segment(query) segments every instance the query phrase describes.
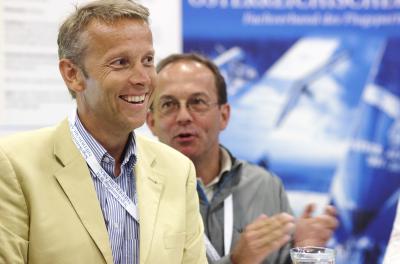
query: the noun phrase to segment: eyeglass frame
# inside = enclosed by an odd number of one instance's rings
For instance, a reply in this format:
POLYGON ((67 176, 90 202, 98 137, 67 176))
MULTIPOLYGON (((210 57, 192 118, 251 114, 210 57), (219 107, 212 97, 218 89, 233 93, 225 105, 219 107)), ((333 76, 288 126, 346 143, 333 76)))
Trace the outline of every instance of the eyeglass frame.
MULTIPOLYGON (((208 102, 205 98, 201 98, 201 96, 199 95, 193 95, 187 99, 185 103, 183 103, 183 104, 190 113, 203 114, 209 111, 212 107, 216 106, 220 106, 223 105, 219 102, 208 102), (190 102, 197 99, 202 99, 202 101, 204 101, 206 108, 202 110, 197 109, 193 108, 193 104, 190 102)), ((179 100, 175 97, 171 96, 167 96, 166 99, 163 98, 156 104, 153 103, 150 109, 152 111, 154 111, 154 106, 156 107, 160 114, 160 115, 165 116, 169 116, 176 115, 179 111, 182 105, 181 101, 183 101, 184 100, 179 100), (165 100, 165 102, 170 102, 175 104, 174 108, 169 111, 163 111, 162 108, 161 103, 162 105, 162 100, 165 100)))

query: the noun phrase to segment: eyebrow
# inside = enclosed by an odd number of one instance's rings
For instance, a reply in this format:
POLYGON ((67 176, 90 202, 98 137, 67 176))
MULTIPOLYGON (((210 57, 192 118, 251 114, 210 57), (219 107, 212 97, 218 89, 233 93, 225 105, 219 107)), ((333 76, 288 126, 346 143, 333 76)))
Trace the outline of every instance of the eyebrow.
POLYGON ((202 96, 209 97, 209 95, 203 92, 196 92, 198 93, 191 94, 190 97, 197 96, 202 96))
POLYGON ((173 96, 169 95, 163 95, 158 99, 161 100, 177 100, 177 98, 173 96))

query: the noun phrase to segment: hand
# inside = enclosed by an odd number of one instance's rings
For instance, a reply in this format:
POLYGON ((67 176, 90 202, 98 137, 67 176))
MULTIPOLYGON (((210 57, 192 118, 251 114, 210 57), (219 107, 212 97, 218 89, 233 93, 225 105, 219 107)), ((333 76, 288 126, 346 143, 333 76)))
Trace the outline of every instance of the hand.
POLYGON ((296 225, 296 229, 294 235, 294 242, 296 247, 309 246, 325 246, 327 242, 331 237, 334 231, 338 225, 338 221, 336 217, 336 209, 332 206, 326 206, 324 213, 318 216, 313 217, 312 215, 315 209, 315 204, 308 204, 305 209, 301 217, 298 218, 296 225))
POLYGON ((278 249, 290 240, 290 235, 294 227, 294 217, 286 213, 281 213, 270 217, 265 215, 261 215, 246 227, 243 233, 242 233, 231 254, 232 263, 239 264, 261 263, 269 254, 278 249))

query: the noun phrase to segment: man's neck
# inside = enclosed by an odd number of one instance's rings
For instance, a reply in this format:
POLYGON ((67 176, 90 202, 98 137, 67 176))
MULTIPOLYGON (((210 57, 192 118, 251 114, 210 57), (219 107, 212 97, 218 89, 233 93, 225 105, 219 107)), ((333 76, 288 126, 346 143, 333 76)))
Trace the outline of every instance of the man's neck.
POLYGON ((201 178, 202 181, 204 185, 206 185, 211 182, 217 177, 218 177, 220 170, 220 163, 221 155, 220 151, 218 146, 218 148, 214 150, 210 153, 207 155, 203 155, 203 157, 195 160, 193 160, 196 169, 196 173, 197 177, 201 178))
MULTIPOLYGON (((106 127, 108 126, 104 124, 97 124, 91 119, 85 118, 85 115, 79 115, 79 119, 86 130, 90 133, 93 138, 97 140, 114 159, 115 163, 116 170, 120 171, 119 170, 122 160, 122 156, 126 145, 129 138, 129 133, 125 133, 126 135, 119 133, 118 129, 106 127)), ((117 177, 120 174, 115 174, 117 177)))

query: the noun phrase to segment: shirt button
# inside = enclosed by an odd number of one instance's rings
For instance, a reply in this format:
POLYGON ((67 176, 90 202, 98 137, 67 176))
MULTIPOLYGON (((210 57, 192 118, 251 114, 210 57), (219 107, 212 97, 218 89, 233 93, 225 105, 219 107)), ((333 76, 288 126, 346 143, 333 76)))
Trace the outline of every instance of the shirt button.
POLYGON ((114 228, 116 229, 120 228, 119 227, 118 223, 113 223, 114 228))
POLYGON ((110 161, 111 160, 107 157, 105 157, 104 160, 104 162, 109 163, 110 161))

